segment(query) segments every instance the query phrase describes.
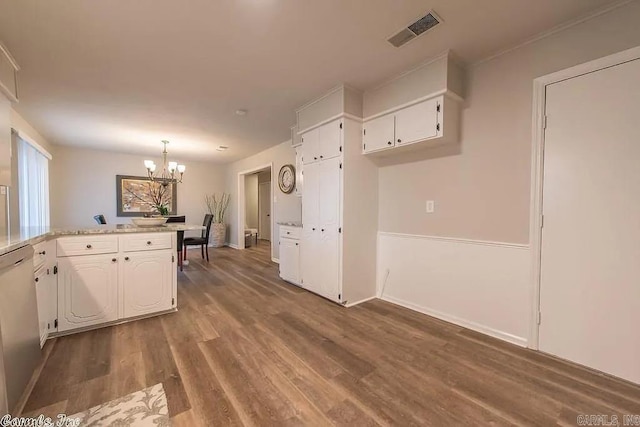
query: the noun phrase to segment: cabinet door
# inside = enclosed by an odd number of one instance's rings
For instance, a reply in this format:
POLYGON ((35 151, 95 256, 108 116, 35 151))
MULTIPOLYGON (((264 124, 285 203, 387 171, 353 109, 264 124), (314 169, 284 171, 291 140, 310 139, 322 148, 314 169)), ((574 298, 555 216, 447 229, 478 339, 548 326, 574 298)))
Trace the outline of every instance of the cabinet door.
POLYGON ((300 279, 299 275, 300 271, 300 244, 298 240, 290 239, 280 239, 279 265, 280 275, 282 279, 298 285, 300 284, 300 279))
POLYGON ((364 124, 363 131, 363 152, 368 153, 394 147, 395 143, 394 133, 395 127, 395 118, 393 114, 389 114, 370 121, 364 124))
POLYGON ((295 148, 296 154, 296 174, 295 195, 301 198, 303 190, 303 174, 302 149, 300 146, 295 148))
POLYGON ((320 177, 320 167, 321 163, 316 163, 305 166, 304 173, 304 177, 305 181, 302 199, 302 214, 303 232, 312 228, 317 228, 319 224, 319 199, 320 177))
POLYGON ((58 330, 62 332, 73 329, 118 320, 118 265, 115 255, 90 255, 58 259, 58 330))
POLYGON ((319 158, 321 160, 328 159, 340 156, 342 143, 342 120, 337 120, 318 127, 318 136, 319 158))
POLYGON ((319 244, 317 260, 320 274, 319 286, 314 289, 313 291, 331 300, 340 302, 340 287, 339 283, 340 261, 340 256, 339 233, 337 228, 322 228, 319 244))
POLYGON ((303 134, 301 138, 302 142, 302 156, 303 164, 308 164, 316 162, 319 160, 319 129, 317 128, 303 134))
POLYGON ((58 276, 54 274, 54 268, 53 264, 49 264, 47 269, 46 284, 48 295, 47 306, 46 306, 48 322, 48 334, 50 334, 57 331, 56 320, 58 317, 58 276))
POLYGON ((49 283, 47 279, 47 271, 44 267, 35 277, 35 285, 37 301, 37 307, 39 323, 40 341, 40 346, 42 347, 48 336, 50 318, 49 313, 49 300, 54 297, 50 292, 49 283))
POLYGON ((0 186, 12 186, 11 177, 11 130, 10 115, 11 105, 8 99, 0 91, 0 186))
POLYGON ((125 318, 137 316, 172 309, 172 283, 172 251, 168 250, 150 252, 133 252, 126 255, 123 262, 122 296, 125 318))
POLYGON ((317 260, 320 275, 319 286, 313 291, 334 301, 339 301, 339 263, 340 259, 339 242, 340 213, 341 199, 341 179, 342 171, 340 158, 321 162, 320 173, 320 195, 319 199, 320 213, 320 233, 317 260))
POLYGON ((396 145, 403 145, 413 143, 438 136, 437 126, 438 122, 438 108, 439 98, 428 100, 401 110, 395 114, 395 127, 396 145))

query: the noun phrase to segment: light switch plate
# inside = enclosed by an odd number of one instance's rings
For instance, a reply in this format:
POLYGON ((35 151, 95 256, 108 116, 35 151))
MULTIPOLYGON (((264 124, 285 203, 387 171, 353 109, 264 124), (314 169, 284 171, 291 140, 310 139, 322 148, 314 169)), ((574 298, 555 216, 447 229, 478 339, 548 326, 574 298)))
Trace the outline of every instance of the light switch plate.
POLYGON ((426 203, 426 213, 434 213, 435 211, 435 201, 431 200, 427 200, 426 203))

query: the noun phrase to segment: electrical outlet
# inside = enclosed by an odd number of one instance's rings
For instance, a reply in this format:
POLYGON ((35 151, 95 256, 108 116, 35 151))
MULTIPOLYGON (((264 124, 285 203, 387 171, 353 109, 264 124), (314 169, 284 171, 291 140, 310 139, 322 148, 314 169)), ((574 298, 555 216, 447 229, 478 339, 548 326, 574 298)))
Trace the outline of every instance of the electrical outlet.
POLYGON ((426 213, 434 213, 435 211, 435 201, 431 200, 427 200, 426 203, 426 213))
POLYGON ((6 187, 4 186, 0 186, 0 195, 6 195, 6 187))

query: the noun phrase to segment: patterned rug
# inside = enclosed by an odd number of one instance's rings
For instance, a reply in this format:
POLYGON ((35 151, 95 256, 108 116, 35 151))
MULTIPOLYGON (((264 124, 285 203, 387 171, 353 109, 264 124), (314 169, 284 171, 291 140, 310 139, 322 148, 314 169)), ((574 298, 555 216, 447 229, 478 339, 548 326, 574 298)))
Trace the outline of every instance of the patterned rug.
POLYGON ((112 426, 125 427, 129 426, 134 427, 169 427, 170 423, 166 396, 162 384, 158 384, 97 406, 69 417, 73 419, 79 419, 79 427, 103 427, 112 426))

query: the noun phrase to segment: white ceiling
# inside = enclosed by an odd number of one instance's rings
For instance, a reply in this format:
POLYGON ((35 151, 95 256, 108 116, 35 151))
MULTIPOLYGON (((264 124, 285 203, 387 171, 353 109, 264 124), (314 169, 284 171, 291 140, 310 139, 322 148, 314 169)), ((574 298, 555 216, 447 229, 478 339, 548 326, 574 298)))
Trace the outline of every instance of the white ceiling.
POLYGON ((0 38, 19 62, 21 102, 15 109, 53 143, 145 154, 159 154, 162 139, 171 139, 170 156, 225 162, 240 159, 288 139, 296 108, 343 81, 362 90, 450 48, 464 62, 470 63, 518 43, 542 31, 614 2, 610 0, 325 0, 0 0, 0 38), (445 22, 421 38, 397 50, 386 42, 387 37, 433 8, 445 22), (238 109, 248 109, 248 115, 241 117, 233 114, 238 109), (224 154, 215 150, 220 145, 230 146, 224 154))

